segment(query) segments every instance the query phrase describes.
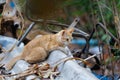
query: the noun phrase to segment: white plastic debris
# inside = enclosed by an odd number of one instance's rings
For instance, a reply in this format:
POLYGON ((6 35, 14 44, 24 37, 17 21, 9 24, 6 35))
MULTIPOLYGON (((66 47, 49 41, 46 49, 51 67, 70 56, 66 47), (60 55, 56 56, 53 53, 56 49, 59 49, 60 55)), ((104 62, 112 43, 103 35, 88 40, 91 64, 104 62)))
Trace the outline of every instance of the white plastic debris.
MULTIPOLYGON (((96 78, 91 72, 80 66, 73 60, 70 61, 65 62, 67 63, 63 63, 58 66, 59 72, 60 70, 60 76, 59 74, 55 80, 100 80, 96 78)), ((56 50, 57 51, 53 51, 50 55, 47 61, 49 61, 47 62, 51 64, 52 66, 54 62, 55 63, 57 61, 61 60, 63 58, 67 57, 65 54, 60 51, 56 50)))
POLYGON ((5 0, 0 0, 0 4, 5 3, 7 1, 5 0))
POLYGON ((95 46, 97 47, 91 47, 89 50, 90 53, 93 54, 101 54, 102 51, 102 47, 95 46))

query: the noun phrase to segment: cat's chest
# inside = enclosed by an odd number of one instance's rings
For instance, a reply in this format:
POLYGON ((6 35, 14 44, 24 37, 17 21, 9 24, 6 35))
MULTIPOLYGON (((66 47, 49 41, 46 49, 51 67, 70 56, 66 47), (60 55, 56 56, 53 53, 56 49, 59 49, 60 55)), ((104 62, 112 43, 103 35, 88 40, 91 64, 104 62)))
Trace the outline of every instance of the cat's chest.
POLYGON ((55 50, 60 48, 58 47, 65 47, 63 45, 55 42, 50 42, 52 43, 48 43, 46 46, 46 51, 48 51, 49 52, 55 50))

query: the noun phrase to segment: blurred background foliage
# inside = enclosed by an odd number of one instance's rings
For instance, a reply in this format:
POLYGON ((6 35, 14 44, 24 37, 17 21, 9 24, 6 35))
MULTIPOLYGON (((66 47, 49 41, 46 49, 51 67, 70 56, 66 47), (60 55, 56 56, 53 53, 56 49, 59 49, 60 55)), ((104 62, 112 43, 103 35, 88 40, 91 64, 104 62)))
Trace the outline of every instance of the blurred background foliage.
MULTIPOLYGON (((43 10, 45 15, 41 15, 41 14, 37 14, 37 19, 39 15, 39 18, 42 18, 49 19, 49 17, 54 19, 54 18, 49 16, 54 16, 58 18, 55 18, 58 21, 62 23, 70 24, 73 20, 76 17, 80 17, 81 21, 80 19, 80 24, 78 24, 78 28, 79 28, 88 33, 90 33, 93 28, 97 22, 102 22, 107 28, 112 33, 117 37, 117 30, 116 26, 117 27, 114 22, 115 21, 114 18, 115 14, 114 13, 114 8, 115 6, 118 13, 119 14, 120 12, 120 0, 62 0, 62 2, 61 4, 61 0, 47 0, 49 1, 43 0, 28 0, 29 1, 29 5, 30 7, 34 6, 33 8, 35 11, 35 7, 37 11, 38 9, 42 11, 43 10), (47 9, 48 8, 50 7, 51 11, 52 12, 54 13, 56 10, 54 8, 57 6, 51 6, 51 8, 50 6, 50 2, 56 2, 55 5, 60 5, 58 12, 54 14, 50 14, 50 13, 49 9, 47 12, 47 9), (44 6, 49 6, 44 10, 43 8, 44 6), (34 5, 31 3, 36 2, 34 5), (46 15, 49 15, 47 18, 46 15), (39 5, 39 7, 37 6, 35 5, 39 5), (41 4, 41 5, 39 4, 40 2, 41 4), (113 4, 114 3, 116 4, 113 4)), ((25 4, 27 0, 16 0, 14 1, 19 5, 17 6, 22 7, 21 10, 22 11, 24 12, 25 8, 24 9, 25 5, 25 4)), ((99 34, 104 37, 101 39, 105 39, 106 41, 106 35, 103 34, 105 34, 102 29, 98 30, 99 34)), ((40 13, 39 10, 38 13, 40 13)), ((29 13, 28 15, 30 15, 29 13)), ((119 15, 117 16, 119 17, 119 15)))

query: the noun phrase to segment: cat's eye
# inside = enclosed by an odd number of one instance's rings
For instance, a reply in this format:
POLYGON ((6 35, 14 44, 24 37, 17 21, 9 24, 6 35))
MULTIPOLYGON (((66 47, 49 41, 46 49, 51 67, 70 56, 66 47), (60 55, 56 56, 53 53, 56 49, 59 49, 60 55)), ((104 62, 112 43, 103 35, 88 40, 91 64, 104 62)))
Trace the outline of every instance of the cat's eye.
POLYGON ((69 39, 65 39, 68 41, 69 41, 69 39))

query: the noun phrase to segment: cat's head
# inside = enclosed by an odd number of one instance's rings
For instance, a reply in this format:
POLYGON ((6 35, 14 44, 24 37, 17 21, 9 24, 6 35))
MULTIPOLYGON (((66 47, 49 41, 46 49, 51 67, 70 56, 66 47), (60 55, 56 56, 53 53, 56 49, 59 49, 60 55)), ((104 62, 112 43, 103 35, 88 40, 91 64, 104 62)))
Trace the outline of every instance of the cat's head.
POLYGON ((74 30, 73 28, 69 28, 71 29, 61 30, 61 31, 57 33, 58 39, 58 41, 64 43, 62 44, 69 45, 67 44, 71 43, 72 39, 73 39, 72 34, 74 30))

